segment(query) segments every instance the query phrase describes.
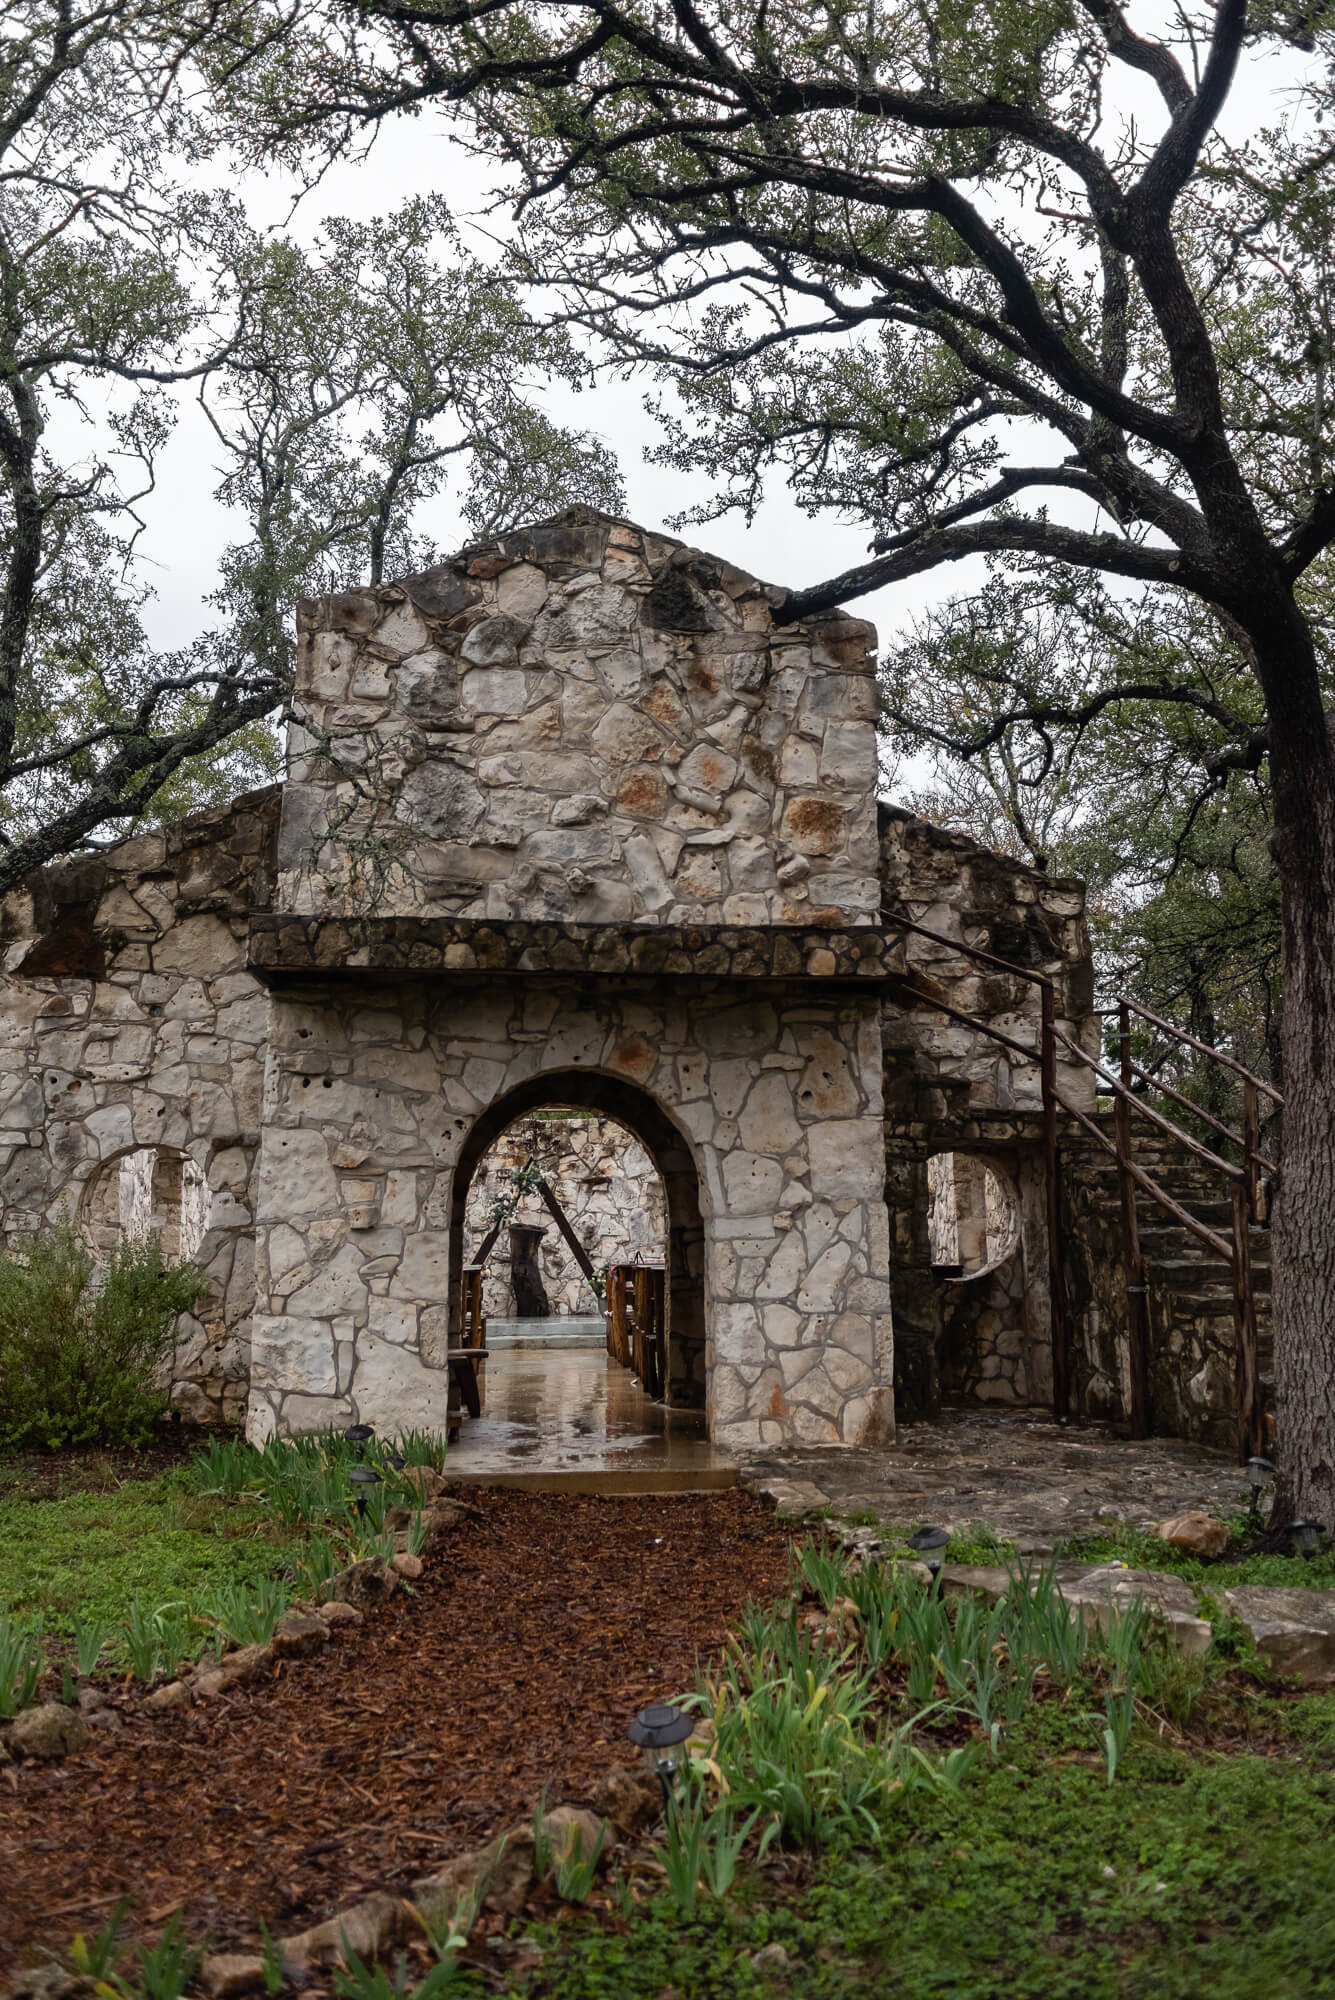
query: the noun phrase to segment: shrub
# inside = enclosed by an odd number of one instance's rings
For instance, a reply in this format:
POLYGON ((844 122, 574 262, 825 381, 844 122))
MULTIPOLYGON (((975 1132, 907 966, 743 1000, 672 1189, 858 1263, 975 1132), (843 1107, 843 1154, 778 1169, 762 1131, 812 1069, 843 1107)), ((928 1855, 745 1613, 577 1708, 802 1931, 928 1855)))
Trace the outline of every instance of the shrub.
POLYGON ((205 1289, 204 1275, 193 1264, 164 1265, 155 1242, 124 1244, 102 1272, 67 1221, 35 1237, 20 1258, 0 1253, 0 1447, 53 1449, 82 1444, 143 1445, 168 1402, 160 1371, 173 1350, 176 1319, 195 1305, 205 1289))

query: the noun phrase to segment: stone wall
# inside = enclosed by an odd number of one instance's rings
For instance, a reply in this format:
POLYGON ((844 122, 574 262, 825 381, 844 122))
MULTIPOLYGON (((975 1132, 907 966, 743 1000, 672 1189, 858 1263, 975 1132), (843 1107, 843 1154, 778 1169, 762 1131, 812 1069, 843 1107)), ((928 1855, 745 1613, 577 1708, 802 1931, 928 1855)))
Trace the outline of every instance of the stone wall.
MULTIPOLYGON (((905 931, 903 975, 889 979, 883 1007, 888 1202, 891 1214, 897 1408, 901 1421, 937 1413, 943 1393, 970 1399, 1043 1403, 1051 1399, 1050 1316, 1041 1145, 1041 1088, 1038 1061, 1026 1059, 941 1007, 980 1018, 1036 1057, 1040 1044, 1040 990, 1032 981, 978 963, 955 948, 905 931), (934 1269, 929 1229, 928 1161, 953 1149, 991 1163, 1016 1192, 1021 1227, 1011 1256, 987 1275, 961 1282, 934 1269)), ((1058 1026, 1090 1054, 1100 1046, 1082 883, 1045 874, 882 803, 880 813, 883 908, 890 926, 897 914, 1053 981, 1058 1026)), ((1094 1104, 1093 1073, 1069 1054, 1058 1061, 1058 1088, 1064 1100, 1087 1112, 1094 1104)))
MULTIPOLYGON (((1082 891, 874 801, 876 696, 870 627, 841 616, 785 627, 780 592, 668 539, 578 509, 562 520, 483 544, 418 578, 304 605, 290 783, 38 877, 0 907, 0 1220, 11 1243, 68 1211, 99 1255, 146 1228, 177 1249, 195 1240, 212 1288, 198 1320, 184 1322, 174 1394, 195 1416, 248 1420, 253 1435, 358 1417, 383 1425, 443 1423, 462 1262, 476 1245, 494 1148, 515 1120, 561 1103, 585 1111, 595 1153, 612 1118, 632 1131, 640 1207, 557 1180, 598 1261, 667 1239, 670 1401, 708 1406, 714 1435, 731 1446, 877 1442, 893 1435, 894 1412, 931 1414, 942 1395, 1043 1404, 1052 1395, 1038 1065, 961 1016, 1037 1052, 1040 991, 1029 978, 967 958, 964 943, 1052 981, 1059 1026, 1087 1052, 1099 1045, 1082 891), (930 1241, 929 1163, 949 1151, 993 1168, 1012 1191, 1017 1225, 979 1270, 930 1241)), ((1125 1296, 1118 1291, 1116 1195, 1081 1173, 1075 1148, 1064 1188, 1068 1277, 1077 1306, 1076 1398, 1093 1415, 1124 1407, 1125 1296)), ((1156 1308, 1155 1398, 1167 1421, 1210 1430, 1226 1392, 1219 1318, 1193 1308, 1179 1276, 1156 1308)), ((1057 1081, 1067 1103, 1093 1109, 1092 1072, 1064 1055, 1057 1081)))
POLYGON ((649 926, 874 923, 879 894, 875 800, 877 695, 872 627, 840 613, 800 625, 774 624, 779 591, 667 538, 579 509, 559 521, 483 543, 420 577, 301 605, 297 696, 305 721, 283 806, 281 908, 312 915, 346 912, 649 926))
POLYGON ((874 1442, 892 1432, 880 1044, 875 996, 797 988, 739 996, 736 990, 532 986, 499 976, 453 989, 354 980, 274 995, 259 1196, 259 1298, 252 1352, 251 1434, 345 1419, 440 1424, 446 1403, 444 1357, 462 1255, 464 1198, 475 1160, 518 1112, 614 1095, 590 1106, 615 1116, 643 1138, 666 1182, 669 1213, 669 1339, 677 1340, 690 1305, 703 1305, 711 1433, 724 1444, 874 1442))
POLYGON ((195 1253, 211 1284, 196 1318, 184 1318, 173 1370, 173 1399, 187 1414, 204 1421, 240 1421, 248 1394, 250 1316, 254 1301, 252 1184, 258 1145, 267 997, 246 963, 249 913, 269 900, 278 799, 276 790, 125 843, 108 853, 45 870, 0 905, 0 1203, 5 1241, 12 1246, 62 1215, 77 1220, 97 1254, 107 1254, 123 1220, 130 1235, 143 1225, 123 1162, 154 1156, 144 1184, 149 1226, 164 1229, 167 1255, 178 1249, 183 1218, 197 1239, 195 1253), (121 1211, 123 1177, 129 1182, 128 1214, 121 1211))
MULTIPOLYGON (((649 1153, 626 1129, 607 1119, 583 1115, 520 1119, 493 1144, 478 1165, 468 1196, 464 1252, 471 1263, 491 1227, 495 1203, 509 1192, 513 1171, 531 1160, 538 1164, 595 1269, 603 1272, 610 1263, 663 1264, 666 1246, 666 1216, 662 1186, 649 1153)), ((603 1309, 540 1195, 523 1195, 488 1256, 482 1301, 487 1317, 508 1317, 515 1311, 510 1282, 509 1227, 513 1224, 542 1228, 538 1266, 552 1312, 566 1317, 599 1313, 603 1309)))

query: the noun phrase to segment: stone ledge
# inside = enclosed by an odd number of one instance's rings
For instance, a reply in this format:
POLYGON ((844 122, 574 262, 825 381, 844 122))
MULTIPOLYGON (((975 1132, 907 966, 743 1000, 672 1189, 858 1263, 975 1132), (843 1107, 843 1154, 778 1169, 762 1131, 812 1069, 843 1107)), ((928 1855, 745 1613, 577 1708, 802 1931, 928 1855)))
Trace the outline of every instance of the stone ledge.
POLYGON ((251 919, 248 962, 255 975, 272 984, 317 974, 355 977, 388 973, 468 976, 496 972, 532 977, 600 976, 880 984, 893 975, 902 961, 902 944, 893 932, 878 927, 606 926, 452 918, 315 917, 263 913, 251 919))
MULTIPOLYGON (((1194 1591, 1181 1577, 1167 1573, 1069 1561, 1055 1565, 1056 1591, 1066 1603, 1071 1620, 1106 1633, 1112 1619, 1139 1602, 1180 1653, 1195 1658, 1208 1652, 1213 1636, 1211 1624, 1200 1616, 1194 1591)), ((1035 1570, 1028 1576, 1001 1567, 946 1564, 942 1572, 942 1589, 947 1596, 980 1594, 993 1604, 1021 1584, 1033 1589, 1042 1571, 1035 1570)))
POLYGON ((1335 1687, 1335 1593, 1300 1587, 1245 1585, 1225 1590, 1223 1599, 1247 1629, 1256 1648, 1277 1675, 1299 1679, 1311 1687, 1335 1687))

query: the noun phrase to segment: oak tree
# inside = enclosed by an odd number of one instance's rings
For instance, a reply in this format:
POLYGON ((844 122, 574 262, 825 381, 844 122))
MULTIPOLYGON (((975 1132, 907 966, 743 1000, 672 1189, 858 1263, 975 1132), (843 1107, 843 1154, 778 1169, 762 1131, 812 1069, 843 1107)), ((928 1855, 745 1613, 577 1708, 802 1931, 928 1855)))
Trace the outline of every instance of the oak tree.
POLYGON ((866 524, 868 559, 790 592, 794 618, 979 554, 1090 571, 1199 601, 1229 636, 1259 692, 1284 925, 1286 1123, 1275 1235, 1276 1378, 1286 1505, 1325 1521, 1335 1513, 1335 756, 1307 587, 1335 535, 1332 60, 1335 16, 1329 0, 1185 0, 1133 10, 1116 0, 456 0, 348 0, 328 7, 319 73, 288 81, 290 129, 357 128, 381 113, 433 101, 463 107, 476 143, 507 162, 527 221, 532 270, 562 279, 616 354, 658 362, 681 383, 686 408, 670 450, 716 483, 717 503, 753 507, 771 476, 786 476, 800 503, 866 524))

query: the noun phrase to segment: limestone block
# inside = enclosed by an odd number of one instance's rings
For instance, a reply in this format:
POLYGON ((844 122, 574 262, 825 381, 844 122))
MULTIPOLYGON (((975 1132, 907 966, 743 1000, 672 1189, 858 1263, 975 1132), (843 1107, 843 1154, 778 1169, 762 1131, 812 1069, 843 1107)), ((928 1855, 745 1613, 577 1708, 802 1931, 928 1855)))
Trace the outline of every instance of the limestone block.
POLYGON ((802 796, 790 800, 785 808, 781 828, 783 838, 799 853, 808 856, 831 856, 842 852, 845 838, 845 814, 843 808, 823 796, 802 796))
POLYGON ((135 1142, 132 1111, 128 1104, 121 1103, 107 1106, 89 1115, 85 1121, 85 1128, 96 1143, 101 1157, 106 1160, 119 1152, 133 1150, 135 1142))
POLYGON ((414 1303, 389 1298, 373 1297, 369 1300, 368 1317, 368 1331, 377 1338, 397 1345, 416 1346, 418 1338, 418 1306, 414 1303))
POLYGON ((619 811, 636 818, 649 819, 660 817, 667 810, 668 796, 666 780, 661 770, 652 765, 638 764, 618 778, 615 802, 619 811))
POLYGON ((429 644, 429 635, 424 622, 409 602, 401 602, 377 622, 374 631, 374 641, 377 648, 400 657, 421 651, 429 644))
POLYGON ((616 699, 628 700, 638 695, 644 685, 647 663, 639 653, 627 647, 600 654, 596 662, 596 672, 600 683, 616 699))
POLYGON ((326 1322, 281 1315, 255 1318, 252 1328, 251 1363, 251 1391, 271 1389, 330 1396, 336 1393, 337 1385, 332 1327, 326 1322))
MULTIPOLYGON (((1150 1571, 1067 1562, 1057 1564, 1057 1585, 1073 1617, 1106 1631, 1110 1618, 1137 1601, 1145 1606, 1152 1618, 1166 1628, 1171 1643, 1193 1658, 1207 1652, 1213 1638, 1211 1625, 1198 1614, 1194 1593, 1182 1578, 1150 1571)), ((942 1573, 942 1589, 949 1596, 975 1591, 995 1601, 1016 1586, 1015 1581, 1003 1567, 947 1565, 942 1573)))
POLYGON ((841 1443, 840 1428, 835 1420, 836 1410, 833 1405, 828 1414, 799 1404, 791 1412, 789 1426, 792 1437, 799 1444, 818 1446, 841 1443))
POLYGON ((361 1272, 364 1260, 360 1250, 346 1243, 306 1284, 288 1297, 287 1309, 290 1316, 323 1318, 359 1317, 367 1312, 368 1294, 361 1272))
POLYGON ((510 615, 502 614, 494 617, 482 619, 470 627, 460 649, 462 659, 472 666, 489 669, 512 668, 518 665, 518 647, 527 634, 524 622, 510 615))
POLYGON ((528 626, 542 609, 548 593, 548 582, 545 573, 533 564, 517 563, 502 572, 496 581, 496 600, 499 610, 528 626))
POLYGON ((440 1430, 446 1428, 449 1380, 445 1368, 428 1369, 413 1350, 381 1341, 368 1333, 359 1339, 351 1392, 360 1419, 387 1433, 412 1426, 440 1430))
POLYGON ((738 1216, 772 1213, 777 1206, 783 1178, 781 1169, 775 1161, 746 1151, 734 1151, 723 1160, 723 1183, 727 1214, 738 1216))
POLYGON ((817 744, 796 736, 785 739, 781 752, 779 770, 780 782, 787 788, 806 790, 816 787, 820 780, 820 758, 817 744))
POLYGON ((764 1338, 768 1347, 774 1350, 785 1350, 793 1347, 800 1341, 807 1321, 787 1304, 769 1303, 762 1308, 761 1317, 764 1338))
POLYGON ((395 800, 394 816, 404 824, 418 829, 434 838, 466 839, 480 827, 488 808, 485 794, 473 779, 453 765, 431 762, 422 764, 407 774, 395 800))
POLYGON ((837 1392, 840 1400, 869 1387, 874 1379, 871 1365, 843 1347, 829 1346, 824 1352, 822 1365, 826 1376, 837 1392))
POLYGON ((179 919, 174 927, 151 948, 154 972, 180 972, 201 979, 209 979, 244 967, 245 942, 235 937, 227 924, 215 915, 202 914, 179 919))
POLYGON ((595 729, 591 740, 593 749, 602 760, 617 769, 629 763, 659 760, 666 749, 666 740, 661 728, 639 709, 621 701, 612 705, 595 729))
POLYGON ((748 1001, 709 1012, 701 1011, 696 1017, 696 1036, 702 1048, 711 1055, 762 1055, 777 1047, 779 1039, 779 1020, 774 1006, 768 1002, 748 1001))
POLYGON ((895 1434, 893 1390, 888 1386, 873 1389, 864 1395, 852 1397, 845 1403, 841 1420, 844 1443, 854 1447, 871 1448, 893 1442, 895 1434))
POLYGON ((39 1079, 26 1069, 21 1074, 0 1078, 0 1128, 31 1128, 41 1126, 45 1117, 45 1098, 39 1079))
POLYGON ((329 1157, 329 1147, 321 1132, 298 1128, 272 1128, 264 1134, 260 1153, 258 1219, 277 1222, 337 1209, 339 1202, 338 1182, 329 1157))
POLYGON ((736 776, 737 766, 734 758, 709 744, 698 744, 681 762, 676 773, 679 784, 708 794, 721 795, 729 790, 736 776))
POLYGON ((835 720, 826 725, 821 747, 819 773, 821 778, 858 792, 875 786, 878 774, 876 732, 864 722, 842 722, 835 720))
POLYGON ((828 1312, 842 1303, 842 1283, 852 1261, 852 1251, 846 1243, 837 1240, 811 1265, 797 1293, 796 1304, 801 1312, 828 1312))
POLYGON ((1167 1626, 1174 1645, 1188 1656, 1199 1656, 1208 1651, 1213 1637, 1211 1625, 1199 1616, 1194 1593, 1182 1578, 1149 1571, 1103 1567, 1086 1569, 1082 1574, 1068 1575, 1064 1564, 1059 1571, 1060 1588, 1069 1605, 1089 1623, 1106 1630, 1110 1616, 1136 1601, 1143 1603, 1156 1621, 1167 1626))
POLYGON ((717 1437, 721 1431, 747 1417, 749 1411, 746 1385, 737 1370, 724 1362, 716 1360, 711 1378, 711 1406, 712 1434, 717 1437))
POLYGON ((812 1126, 807 1135, 813 1189, 828 1200, 848 1195, 870 1201, 881 1197, 885 1175, 884 1141, 880 1119, 826 1120, 812 1126))
POLYGON ((405 1236, 403 1255, 396 1273, 391 1281, 391 1292, 395 1297, 432 1305, 448 1298, 448 1232, 421 1230, 405 1236))
POLYGON ((523 713, 527 696, 527 683, 525 673, 517 667, 478 667, 463 675, 461 685, 461 716, 466 719, 482 716, 516 717, 523 713))
POLYGON ((1258 1651, 1265 1656, 1275 1674, 1300 1679, 1312 1686, 1335 1687, 1335 1592, 1310 1590, 1302 1587, 1242 1586, 1223 1592, 1225 1600, 1247 1628, 1258 1651))
MULTIPOLYGON (((427 656, 415 660, 399 669, 394 677, 394 691, 397 708, 413 721, 427 726, 459 722, 459 694, 456 668, 439 656, 427 656)), ((409 761, 418 763, 421 754, 419 750, 409 761)))
POLYGON ((795 1149, 801 1141, 801 1129, 794 1114, 791 1079, 783 1072, 769 1072, 752 1086, 739 1119, 739 1135, 743 1146, 753 1152, 783 1155, 795 1149))

